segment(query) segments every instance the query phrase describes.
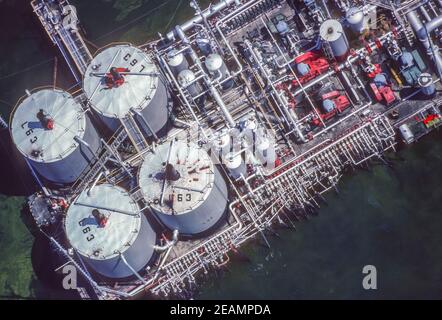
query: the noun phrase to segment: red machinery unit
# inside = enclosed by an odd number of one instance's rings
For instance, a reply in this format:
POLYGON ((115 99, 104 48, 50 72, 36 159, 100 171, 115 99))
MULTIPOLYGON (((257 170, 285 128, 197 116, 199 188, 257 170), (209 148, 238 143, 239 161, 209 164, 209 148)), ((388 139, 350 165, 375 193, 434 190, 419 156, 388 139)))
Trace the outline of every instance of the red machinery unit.
POLYGON ((389 105, 395 101, 396 97, 388 82, 386 77, 384 74, 378 73, 374 78, 373 82, 370 83, 370 86, 377 101, 379 102, 383 102, 387 105, 389 105))
POLYGON ((396 100, 396 98, 393 91, 390 86, 387 85, 378 87, 375 83, 371 83, 370 86, 378 102, 384 102, 387 104, 385 105, 390 105, 392 103, 396 100))
MULTIPOLYGON (((322 120, 325 121, 332 119, 336 114, 341 113, 345 110, 350 106, 350 102, 346 95, 340 94, 340 92, 336 90, 324 94, 321 98, 323 102, 327 100, 333 104, 333 109, 329 111, 322 112, 318 112, 322 120)), ((311 123, 316 126, 321 126, 322 124, 319 118, 314 118, 311 123)))
POLYGON ((346 95, 342 95, 336 90, 323 95, 322 98, 323 101, 328 99, 333 101, 333 104, 334 102, 336 108, 340 113, 347 109, 350 105, 350 102, 346 95))
POLYGON ((308 72, 298 78, 299 82, 296 79, 292 81, 292 86, 298 86, 300 81, 301 85, 306 83, 328 70, 329 64, 325 58, 318 54, 313 52, 308 52, 298 57, 294 61, 296 65, 302 64, 306 64, 308 67, 308 72))

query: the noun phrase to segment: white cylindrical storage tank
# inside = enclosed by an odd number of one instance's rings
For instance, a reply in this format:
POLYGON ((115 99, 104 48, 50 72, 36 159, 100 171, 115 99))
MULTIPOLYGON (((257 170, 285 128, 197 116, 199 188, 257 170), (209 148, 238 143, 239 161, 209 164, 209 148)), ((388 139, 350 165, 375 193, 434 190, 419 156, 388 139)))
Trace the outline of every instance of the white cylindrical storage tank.
POLYGON ((135 110, 135 117, 140 127, 144 130, 146 135, 151 135, 150 129, 156 133, 167 124, 169 117, 169 112, 168 108, 169 98, 165 83, 159 72, 158 68, 146 53, 140 49, 130 45, 117 45, 103 50, 91 61, 84 76, 83 89, 92 107, 111 131, 116 131, 121 125, 120 119, 124 118, 131 110, 135 110), (112 78, 110 74, 114 67, 118 74, 112 78), (115 77, 121 80, 115 81, 115 77))
POLYGON ((228 131, 223 130, 219 132, 218 132, 216 137, 213 142, 213 148, 212 150, 218 158, 218 160, 222 160, 223 156, 229 152, 230 152, 233 146, 232 144, 232 140, 231 136, 228 131))
POLYGON ((189 68, 189 64, 184 54, 175 49, 173 49, 167 53, 167 62, 170 68, 175 75, 178 75, 180 72, 189 68))
MULTIPOLYGON (((213 79, 217 79, 219 83, 224 80, 230 75, 227 67, 224 62, 223 58, 218 54, 217 53, 213 53, 206 57, 205 64, 206 67, 213 79)), ((228 89, 232 87, 234 83, 232 78, 222 84, 223 89, 228 89)))
POLYGON ((421 86, 422 93, 426 96, 430 97, 434 95, 436 91, 435 85, 432 77, 431 74, 427 73, 423 73, 419 76, 418 81, 420 88, 421 86))
POLYGON ((339 21, 332 19, 323 22, 320 28, 320 34, 322 41, 327 43, 330 45, 333 56, 337 59, 344 59, 349 51, 349 45, 348 41, 341 24, 339 21))
POLYGON ((139 185, 145 199, 149 203, 152 210, 163 224, 171 230, 178 230, 181 235, 197 236, 210 230, 225 216, 228 200, 227 186, 220 172, 213 163, 208 154, 204 149, 191 142, 176 141, 172 143, 159 145, 154 153, 146 155, 144 162, 140 168, 139 177, 139 185))
POLYGON ((355 7, 352 7, 347 11, 346 16, 346 20, 351 30, 356 33, 360 33, 363 31, 364 27, 364 19, 365 19, 363 10, 364 9, 355 7))
POLYGON ((257 124, 255 120, 248 119, 242 122, 243 128, 242 132, 245 140, 244 142, 245 142, 246 147, 253 148, 254 145, 256 141, 256 136, 257 124))
POLYGON ((265 168, 270 169, 274 169, 276 166, 277 156, 275 146, 271 144, 271 140, 268 137, 264 136, 260 136, 256 144, 256 155, 258 159, 265 168))
POLYGON ((247 167, 242 157, 241 153, 237 152, 230 152, 224 155, 223 162, 228 170, 230 175, 233 177, 231 178, 237 179, 241 177, 242 174, 245 177, 247 177, 247 167))
POLYGON ((150 263, 154 256, 154 246, 156 242, 156 235, 145 216, 141 213, 138 205, 122 187, 105 184, 95 186, 91 192, 85 191, 79 195, 69 208, 65 220, 65 232, 70 245, 79 253, 86 264, 99 274, 111 279, 124 279, 135 275, 132 269, 141 274, 145 267, 150 263))
POLYGON ((75 182, 95 158, 94 158, 100 146, 100 137, 80 104, 68 93, 60 90, 44 89, 34 92, 19 102, 11 117, 10 129, 13 142, 22 155, 26 158, 35 170, 45 179, 56 184, 69 184, 75 182), (80 142, 85 142, 88 146, 80 142))
POLYGON ((195 97, 199 95, 203 90, 201 86, 198 82, 193 82, 196 78, 194 73, 190 70, 186 69, 181 71, 178 75, 177 79, 179 84, 184 88, 186 88, 189 93, 192 97, 195 97))

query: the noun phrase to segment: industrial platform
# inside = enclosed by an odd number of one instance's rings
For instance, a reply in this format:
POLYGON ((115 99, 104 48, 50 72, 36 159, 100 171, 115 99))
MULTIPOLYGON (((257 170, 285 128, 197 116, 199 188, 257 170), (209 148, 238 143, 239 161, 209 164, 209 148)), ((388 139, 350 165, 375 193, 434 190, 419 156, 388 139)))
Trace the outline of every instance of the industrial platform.
POLYGON ((47 238, 64 263, 74 265, 82 277, 79 293, 83 299, 129 299, 143 296, 189 298, 203 275, 225 265, 247 240, 259 237, 265 245, 275 223, 292 228, 315 213, 324 201, 323 193, 336 188, 347 168, 357 168, 374 161, 387 164, 384 153, 415 142, 441 125, 442 56, 438 46, 442 43, 442 1, 274 0, 224 0, 202 9, 196 0, 189 1, 196 16, 139 48, 127 43, 111 44, 95 52, 88 47, 72 5, 66 0, 32 0, 31 5, 41 24, 67 64, 77 82, 69 91, 51 87, 27 91, 12 113, 9 125, 3 120, 0 125, 9 128, 19 156, 24 158, 41 190, 28 199, 30 211, 38 228, 47 238))

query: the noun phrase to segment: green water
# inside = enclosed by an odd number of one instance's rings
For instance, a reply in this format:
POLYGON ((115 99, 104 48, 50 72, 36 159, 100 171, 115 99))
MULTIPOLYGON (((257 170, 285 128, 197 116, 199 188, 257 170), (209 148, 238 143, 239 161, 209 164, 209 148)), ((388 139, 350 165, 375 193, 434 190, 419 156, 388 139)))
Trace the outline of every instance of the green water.
MULTIPOLYGON (((442 191, 440 186, 442 157, 441 133, 437 132, 425 138, 418 144, 389 157, 396 158, 393 169, 375 165, 370 171, 351 172, 340 182, 340 194, 332 192, 327 195, 328 205, 319 210, 319 215, 306 222, 298 223, 296 232, 283 229, 277 229, 278 237, 268 235, 272 249, 266 249, 258 239, 241 249, 251 262, 241 262, 233 256, 227 270, 206 280, 200 288, 197 298, 305 299, 316 298, 334 299, 413 298, 442 298, 442 212, 439 207, 442 191), (378 291, 366 291, 362 289, 362 267, 369 264, 376 266, 378 273, 378 291)), ((52 83, 54 59, 57 53, 29 9, 28 1, 2 0, 0 5, 0 113, 6 118, 17 99, 24 94, 24 90, 52 83)), ((131 0, 78 0, 70 2, 76 5, 88 39, 99 48, 111 42, 129 41, 139 44, 151 39, 158 32, 164 33, 169 28, 193 15, 187 1, 131 0)), ((0 298, 57 298, 59 293, 48 288, 37 279, 32 269, 31 254, 33 238, 21 220, 20 211, 25 198, 0 195, 0 298)), ((56 85, 66 88, 72 83, 72 79, 60 58, 56 85)), ((0 190, 9 190, 7 186, 18 181, 6 181, 0 177, 0 190)), ((204 6, 210 1, 199 1, 204 6)))

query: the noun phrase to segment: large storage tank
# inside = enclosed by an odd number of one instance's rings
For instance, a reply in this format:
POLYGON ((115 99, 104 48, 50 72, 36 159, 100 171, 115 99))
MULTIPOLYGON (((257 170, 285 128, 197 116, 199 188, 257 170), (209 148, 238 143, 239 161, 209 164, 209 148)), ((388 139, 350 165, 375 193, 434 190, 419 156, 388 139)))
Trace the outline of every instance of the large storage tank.
POLYGON ((140 49, 130 45, 117 45, 106 49, 97 54, 88 67, 84 76, 84 91, 92 107, 111 130, 116 131, 121 124, 120 119, 125 117, 132 110, 136 110, 135 117, 140 127, 144 129, 146 135, 151 135, 150 128, 156 133, 166 125, 169 117, 169 96, 164 81, 160 75, 158 68, 146 53, 140 49))
POLYGON ((10 128, 13 141, 19 151, 42 177, 56 184, 67 184, 75 182, 93 159, 100 146, 100 137, 82 108, 69 93, 59 90, 45 89, 34 92, 21 100, 11 116, 10 128), (85 142, 89 145, 90 149, 81 142, 85 142))
POLYGON ((139 173, 139 184, 145 198, 150 204, 153 211, 166 227, 172 230, 177 229, 182 235, 198 235, 214 227, 225 215, 228 200, 226 184, 222 176, 205 150, 190 142, 175 141, 174 143, 159 145, 154 153, 146 156, 139 173))
POLYGON ((154 257, 154 246, 156 242, 156 235, 143 213, 141 213, 138 205, 125 190, 120 187, 107 184, 102 184, 94 187, 90 192, 84 191, 72 204, 68 210, 65 221, 65 229, 67 238, 70 244, 81 256, 85 263, 98 273, 108 278, 119 279, 134 276, 133 269, 140 274, 154 257))
POLYGON ((330 46, 333 56, 338 59, 342 59, 345 58, 349 51, 349 45, 348 41, 341 24, 339 21, 332 19, 323 22, 320 28, 320 35, 322 40, 325 44, 330 46))

